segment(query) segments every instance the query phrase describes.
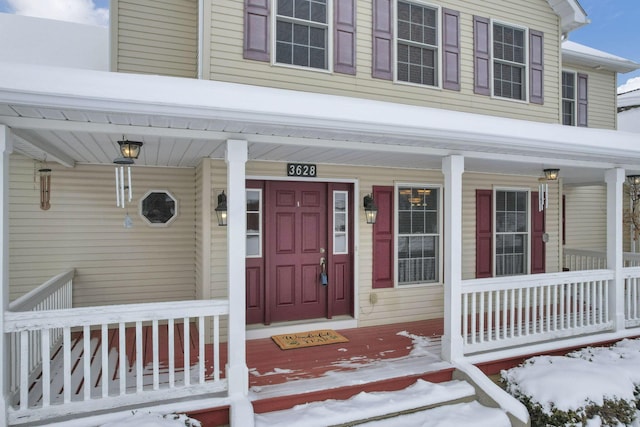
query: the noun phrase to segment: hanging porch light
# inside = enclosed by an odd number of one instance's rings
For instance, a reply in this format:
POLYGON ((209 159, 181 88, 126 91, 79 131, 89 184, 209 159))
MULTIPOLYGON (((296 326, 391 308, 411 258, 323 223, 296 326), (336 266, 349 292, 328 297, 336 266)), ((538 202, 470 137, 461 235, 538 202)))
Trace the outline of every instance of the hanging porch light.
POLYGON ((539 198, 538 211, 540 212, 547 208, 549 204, 549 181, 557 181, 559 176, 559 169, 553 168, 549 168, 543 170, 545 177, 543 178, 539 178, 539 183, 538 194, 539 198))
POLYGON ((120 151, 123 158, 128 159, 138 159, 140 152, 143 142, 137 141, 130 141, 126 139, 123 134, 123 140, 117 141, 120 147, 120 151))

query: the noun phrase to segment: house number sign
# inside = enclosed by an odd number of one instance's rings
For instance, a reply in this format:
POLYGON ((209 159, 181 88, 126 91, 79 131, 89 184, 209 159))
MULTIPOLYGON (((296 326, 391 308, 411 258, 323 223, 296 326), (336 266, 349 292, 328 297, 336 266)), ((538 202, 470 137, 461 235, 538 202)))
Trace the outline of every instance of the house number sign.
POLYGON ((313 164, 287 163, 287 176, 300 177, 316 177, 317 169, 317 165, 313 164))

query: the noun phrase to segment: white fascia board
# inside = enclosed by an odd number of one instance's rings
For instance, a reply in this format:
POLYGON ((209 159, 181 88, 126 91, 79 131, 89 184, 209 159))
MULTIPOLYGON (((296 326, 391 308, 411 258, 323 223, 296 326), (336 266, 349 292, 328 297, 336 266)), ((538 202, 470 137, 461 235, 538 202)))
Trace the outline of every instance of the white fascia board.
POLYGON ((590 23, 586 13, 577 0, 548 0, 549 4, 559 17, 561 26, 562 33, 566 34, 574 30, 590 23))
POLYGON ((457 154, 456 142, 465 146, 476 145, 479 152, 486 152, 489 146, 516 154, 519 150, 528 155, 534 150, 549 155, 556 153, 592 156, 595 162, 604 158, 623 155, 634 161, 640 161, 640 147, 637 143, 637 134, 598 129, 581 128, 386 102, 340 96, 310 93, 222 82, 171 77, 79 70, 0 63, 0 104, 110 112, 126 114, 148 114, 190 118, 219 119, 243 123, 262 124, 268 127, 318 129, 361 135, 386 135, 424 141, 427 147, 431 141, 442 146, 442 142, 453 143, 449 154, 457 154))
POLYGON ((586 46, 574 42, 566 39, 562 44, 562 58, 563 64, 567 62, 595 69, 603 69, 609 71, 621 73, 628 73, 640 69, 640 64, 634 62, 625 58, 620 57, 586 46))

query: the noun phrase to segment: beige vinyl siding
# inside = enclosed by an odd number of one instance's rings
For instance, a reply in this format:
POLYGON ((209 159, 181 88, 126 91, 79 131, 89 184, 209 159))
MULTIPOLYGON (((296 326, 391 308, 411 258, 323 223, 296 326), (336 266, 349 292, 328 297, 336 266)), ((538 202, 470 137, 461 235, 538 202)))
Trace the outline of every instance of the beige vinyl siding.
POLYGON ((606 187, 603 185, 595 185, 593 186, 568 186, 564 188, 564 193, 566 198, 565 207, 566 248, 583 250, 606 251, 606 187))
POLYGON ((194 169, 132 167, 134 199, 128 209, 117 208, 115 204, 115 175, 113 166, 79 165, 72 169, 52 163, 51 208, 46 211, 40 210, 38 186, 34 182, 34 161, 19 155, 12 155, 10 161, 11 168, 9 221, 10 227, 9 258, 10 266, 10 299, 14 300, 53 276, 70 268, 76 268, 74 283, 74 306, 85 306, 195 299, 195 220, 194 169), (148 190, 167 190, 177 199, 179 216, 167 227, 149 227, 138 214, 138 202, 148 190), (125 229, 122 224, 127 210, 135 226, 131 229, 125 229))
MULTIPOLYGON (((419 170, 372 167, 322 165, 318 166, 318 181, 352 180, 357 184, 358 192, 355 196, 355 202, 359 208, 358 225, 359 234, 355 238, 358 273, 356 286, 359 309, 357 314, 359 327, 443 317, 443 288, 440 284, 398 288, 372 289, 372 226, 365 223, 364 213, 361 207, 363 197, 371 193, 373 185, 392 186, 396 183, 409 183, 443 185, 443 176, 440 170, 419 170), (378 301, 374 306, 370 302, 370 296, 373 292, 377 295, 378 301)), ((526 177, 479 174, 464 174, 463 179, 463 235, 463 268, 464 278, 475 277, 475 189, 497 186, 517 186, 537 190, 538 177, 526 177)), ((212 295, 222 297, 226 295, 226 269, 227 261, 225 228, 212 225, 212 295)), ((550 206, 547 211, 547 228, 550 238, 547 248, 547 272, 559 271, 560 227, 557 197, 558 191, 557 186, 550 185, 552 194, 550 206)), ((274 162, 254 162, 247 163, 247 177, 286 179, 286 164, 274 162)), ((207 160, 211 162, 214 196, 226 187, 226 167, 223 161, 207 160)))
POLYGON ((617 125, 616 82, 616 73, 590 68, 575 66, 569 63, 565 63, 562 70, 588 75, 588 127, 593 128, 616 129, 617 125))
MULTIPOLYGON (((464 173, 463 178, 463 222, 462 226, 463 244, 463 264, 462 279, 475 279, 476 271, 475 261, 476 257, 476 190, 488 190, 510 188, 522 189, 532 191, 538 191, 538 177, 514 176, 472 173, 464 173)), ((549 183, 549 207, 545 209, 545 229, 549 236, 549 240, 545 245, 546 259, 546 272, 557 272, 561 270, 560 260, 562 247, 559 193, 560 189, 558 183, 549 183)), ((528 207, 530 215, 532 209, 538 209, 537 205, 528 207)))
POLYGON ((198 29, 198 1, 194 0, 112 0, 111 6, 116 12, 117 21, 112 23, 113 48, 117 51, 112 69, 121 72, 143 73, 196 78, 197 73, 198 29))
POLYGON ((470 112, 481 111, 486 114, 545 122, 557 123, 559 118, 559 68, 560 56, 558 19, 546 0, 494 1, 496 2, 451 0, 439 2, 440 6, 460 11, 461 49, 461 92, 399 84, 371 77, 372 46, 372 2, 365 0, 356 0, 357 15, 356 38, 357 76, 335 73, 321 72, 282 66, 273 66, 268 63, 243 59, 243 1, 211 2, 211 40, 205 41, 211 52, 210 79, 296 90, 349 96, 470 112), (482 96, 473 94, 473 14, 544 32, 545 97, 543 106, 482 96))

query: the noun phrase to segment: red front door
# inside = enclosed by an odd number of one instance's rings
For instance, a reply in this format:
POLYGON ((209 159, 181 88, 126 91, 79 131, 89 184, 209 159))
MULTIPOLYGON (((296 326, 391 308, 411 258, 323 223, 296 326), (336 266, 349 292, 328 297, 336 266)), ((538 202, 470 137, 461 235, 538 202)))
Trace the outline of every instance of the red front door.
POLYGON ((321 259, 327 259, 328 238, 327 227, 327 183, 266 181, 265 186, 265 274, 266 278, 265 289, 265 323, 327 317, 327 287, 321 283, 321 259))

